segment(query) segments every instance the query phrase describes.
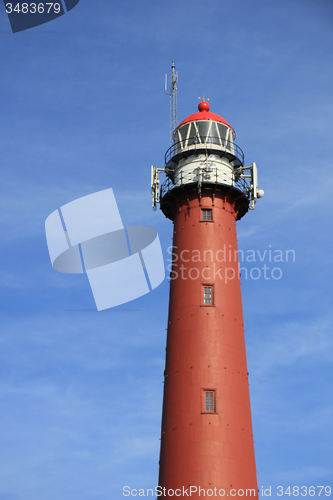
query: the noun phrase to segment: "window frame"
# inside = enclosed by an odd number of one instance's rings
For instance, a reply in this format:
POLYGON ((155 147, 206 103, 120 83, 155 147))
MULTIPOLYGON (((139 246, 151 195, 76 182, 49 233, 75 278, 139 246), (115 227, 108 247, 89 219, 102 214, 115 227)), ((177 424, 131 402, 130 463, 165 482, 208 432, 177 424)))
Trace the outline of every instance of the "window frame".
POLYGON ((201 207, 200 220, 200 222, 214 222, 213 211, 214 210, 210 207, 201 207), (211 215, 211 219, 204 219, 203 217, 204 211, 209 211, 211 215))
POLYGON ((214 284, 201 283, 200 296, 200 306, 205 307, 215 307, 215 301, 214 303, 215 295, 214 284), (211 303, 204 303, 205 299, 205 288, 211 288, 211 303))
POLYGON ((216 388, 202 388, 201 391, 201 413, 204 414, 218 414, 217 409, 217 407, 216 388), (206 410, 206 394, 208 393, 212 393, 213 395, 213 410, 206 410))

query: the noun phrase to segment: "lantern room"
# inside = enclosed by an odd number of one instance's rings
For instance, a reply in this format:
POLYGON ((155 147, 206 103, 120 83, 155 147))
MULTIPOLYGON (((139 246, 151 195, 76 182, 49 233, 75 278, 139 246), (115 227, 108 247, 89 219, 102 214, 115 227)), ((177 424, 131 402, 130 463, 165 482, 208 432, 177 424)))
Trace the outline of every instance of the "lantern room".
POLYGON ((198 112, 191 115, 183 120, 174 132, 174 143, 169 149, 166 154, 166 164, 170 161, 174 162, 178 162, 182 159, 192 155, 203 154, 215 154, 231 163, 233 167, 238 167, 243 165, 244 156, 242 151, 234 142, 235 136, 235 132, 228 122, 218 115, 214 113, 210 112, 210 104, 206 101, 199 102, 198 112))
POLYGON ((172 173, 173 182, 176 186, 193 183, 215 183, 233 186, 235 182, 235 169, 244 166, 244 156, 242 150, 234 143, 235 133, 232 127, 220 116, 210 111, 209 102, 201 101, 198 107, 198 112, 191 115, 182 121, 175 131, 173 144, 166 153, 165 162, 167 167, 172 173))

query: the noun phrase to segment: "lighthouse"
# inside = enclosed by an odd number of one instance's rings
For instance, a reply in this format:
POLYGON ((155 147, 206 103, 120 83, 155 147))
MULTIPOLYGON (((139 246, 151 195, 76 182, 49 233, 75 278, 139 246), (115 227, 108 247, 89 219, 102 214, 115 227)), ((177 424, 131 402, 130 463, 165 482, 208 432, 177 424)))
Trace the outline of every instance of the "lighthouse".
POLYGON ((174 131, 172 144, 165 154, 165 165, 163 169, 152 168, 153 206, 159 203, 163 214, 174 223, 173 242, 170 248, 170 290, 166 353, 159 473, 159 486, 162 497, 200 498, 209 497, 258 498, 258 494, 243 319, 236 227, 236 221, 242 218, 263 194, 257 185, 257 169, 255 163, 245 167, 243 152, 235 142, 235 131, 225 119, 210 111, 210 104, 204 99, 199 105, 197 112, 184 119, 174 131), (160 186, 158 175, 162 170, 166 175, 166 181, 160 186))

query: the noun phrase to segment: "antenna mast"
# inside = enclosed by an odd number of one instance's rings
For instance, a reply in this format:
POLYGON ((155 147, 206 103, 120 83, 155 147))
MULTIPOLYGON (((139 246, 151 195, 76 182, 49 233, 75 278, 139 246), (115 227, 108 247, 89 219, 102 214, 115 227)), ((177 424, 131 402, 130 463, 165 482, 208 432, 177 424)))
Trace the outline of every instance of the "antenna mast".
POLYGON ((165 94, 170 96, 170 146, 172 145, 173 133, 177 126, 177 91, 178 73, 175 72, 175 65, 173 60, 172 63, 172 71, 170 87, 170 93, 167 92, 167 74, 165 77, 165 94))

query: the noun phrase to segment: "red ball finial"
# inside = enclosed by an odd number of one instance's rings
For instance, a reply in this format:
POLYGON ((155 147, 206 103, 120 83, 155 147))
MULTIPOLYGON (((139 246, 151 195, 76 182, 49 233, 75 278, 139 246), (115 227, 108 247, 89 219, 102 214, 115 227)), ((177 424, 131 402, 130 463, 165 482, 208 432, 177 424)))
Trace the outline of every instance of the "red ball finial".
POLYGON ((198 106, 198 110, 201 112, 206 111, 208 112, 210 110, 210 106, 208 102, 207 101, 203 101, 201 102, 200 102, 198 106))

